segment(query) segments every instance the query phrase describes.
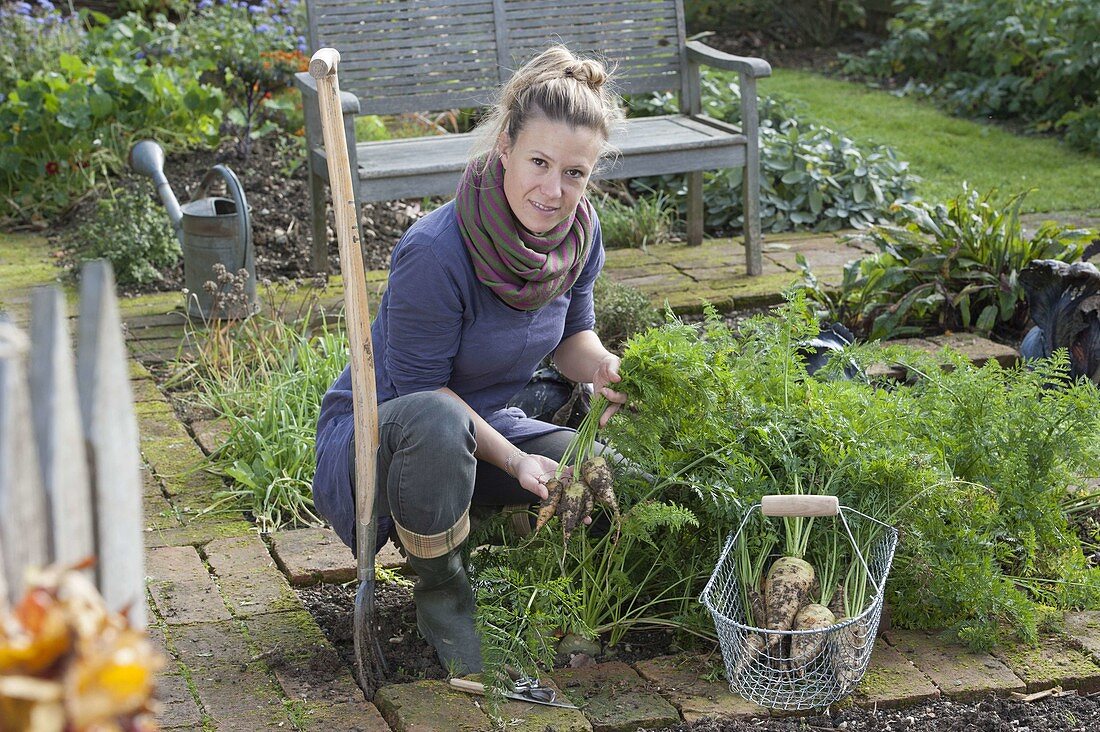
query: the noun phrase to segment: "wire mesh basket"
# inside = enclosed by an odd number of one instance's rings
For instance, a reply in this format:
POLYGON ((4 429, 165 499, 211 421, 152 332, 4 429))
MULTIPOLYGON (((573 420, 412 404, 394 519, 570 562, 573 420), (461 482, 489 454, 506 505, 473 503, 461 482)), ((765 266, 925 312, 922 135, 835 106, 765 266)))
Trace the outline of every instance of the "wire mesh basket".
POLYGON ((747 511, 736 531, 729 536, 716 567, 699 599, 709 609, 716 628, 731 690, 746 699, 768 708, 798 710, 825 707, 854 692, 868 667, 881 615, 885 584, 899 536, 895 528, 853 509, 841 507, 834 496, 767 496, 747 511), (860 613, 824 628, 807 630, 768 630, 747 624, 746 595, 741 590, 734 549, 749 520, 758 511, 765 516, 835 516, 851 543, 854 560, 861 564, 874 595, 860 613), (865 557, 853 535, 853 526, 858 534, 866 532, 875 535, 865 557))

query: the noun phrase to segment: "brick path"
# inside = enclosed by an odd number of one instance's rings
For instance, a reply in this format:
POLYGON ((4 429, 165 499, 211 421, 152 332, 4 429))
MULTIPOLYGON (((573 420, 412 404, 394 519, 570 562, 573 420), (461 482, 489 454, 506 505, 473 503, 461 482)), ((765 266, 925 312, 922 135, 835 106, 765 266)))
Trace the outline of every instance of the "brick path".
MULTIPOLYGON (((241 515, 208 509, 222 483, 196 469, 219 441, 217 423, 182 424, 146 367, 174 357, 183 331, 177 294, 122 301, 132 355, 132 377, 144 459, 146 540, 151 637, 169 661, 160 679, 161 725, 168 730, 250 730, 267 729, 397 731, 489 730, 493 726, 475 697, 451 690, 443 682, 427 681, 383 687, 372 704, 364 701, 349 671, 298 599, 291 586, 354 579, 353 556, 329 530, 313 529, 280 532, 262 538, 241 515)), ((1068 614, 1063 630, 1044 639, 1037 648, 1001 648, 993 655, 969 652, 934 635, 894 629, 884 631, 875 646, 871 667, 851 703, 882 706, 903 706, 942 695, 962 699, 987 694, 1039 690, 1056 686, 1100 691, 1100 611, 1068 614)), ((712 716, 761 717, 769 712, 733 695, 723 681, 713 681, 721 657, 683 654, 630 664, 613 661, 586 668, 557 671, 548 679, 581 708, 580 713, 510 702, 502 710, 512 729, 626 731, 712 716)), ((698 309, 703 298, 725 308, 776 302, 779 291, 797 276, 796 253, 804 254, 824 282, 837 282, 843 262, 861 253, 841 246, 832 236, 776 236, 765 247, 765 275, 752 281, 744 276, 740 248, 724 239, 694 249, 674 246, 608 252, 608 273, 682 312, 698 309)), ((0 274, 0 290, 18 322, 28 281, 6 284, 0 274)), ((1015 358, 984 341, 955 342, 974 358, 1015 358)), ((382 563, 398 563, 401 557, 388 553, 382 563)), ((372 281, 384 282, 384 273, 372 273, 372 281)))

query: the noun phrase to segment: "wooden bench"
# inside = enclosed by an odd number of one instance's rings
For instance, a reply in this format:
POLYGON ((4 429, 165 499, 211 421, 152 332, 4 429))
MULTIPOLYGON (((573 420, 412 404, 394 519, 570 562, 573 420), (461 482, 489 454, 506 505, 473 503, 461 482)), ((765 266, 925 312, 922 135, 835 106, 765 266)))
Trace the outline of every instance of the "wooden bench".
MULTIPOLYGON (((761 273, 759 206, 759 157, 756 79, 770 75, 770 65, 762 59, 733 56, 685 38, 682 0, 306 0, 310 52, 329 46, 341 52, 341 100, 352 170, 357 172, 356 203, 454 193, 473 138, 467 133, 355 144, 354 121, 357 114, 388 115, 485 106, 512 71, 554 42, 563 42, 575 53, 600 57, 617 65, 618 90, 625 95, 670 90, 678 95, 681 114, 633 119, 611 140, 622 153, 601 175, 616 179, 672 173, 688 173, 688 243, 699 244, 703 234, 702 171, 744 166, 745 238, 748 274, 761 273), (744 122, 740 130, 701 113, 700 65, 738 72, 744 122)), ((328 177, 313 77, 298 73, 296 83, 303 94, 312 210, 314 271, 328 269, 324 187, 328 177)))
POLYGON ((57 288, 42 288, 33 292, 29 335, 0 314, 0 608, 16 603, 23 595, 25 569, 55 563, 68 566, 94 556, 96 567, 87 569, 111 611, 127 610, 132 626, 146 625, 141 460, 126 354, 110 266, 100 260, 86 265, 82 272, 77 358, 73 357, 63 294, 57 288))

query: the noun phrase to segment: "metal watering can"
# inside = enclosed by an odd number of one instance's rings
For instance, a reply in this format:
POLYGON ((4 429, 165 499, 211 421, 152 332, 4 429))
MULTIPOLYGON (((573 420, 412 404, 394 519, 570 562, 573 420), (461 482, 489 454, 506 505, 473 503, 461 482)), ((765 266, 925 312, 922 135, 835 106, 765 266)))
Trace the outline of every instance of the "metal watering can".
POLYGON ((188 315, 204 318, 244 319, 258 311, 254 254, 249 213, 243 189, 236 175, 225 165, 216 165, 204 177, 194 198, 181 206, 168 183, 163 170, 165 157, 162 147, 153 140, 144 140, 135 144, 128 155, 131 168, 136 172, 151 178, 166 209, 181 246, 184 264, 185 287, 188 291, 188 315), (237 271, 244 269, 248 275, 243 288, 234 295, 232 282, 219 282, 213 266, 220 263, 235 279, 237 271), (202 197, 219 175, 224 180, 230 197, 202 197), (214 282, 213 292, 205 287, 207 282, 214 282), (217 304, 220 295, 223 304, 217 304))

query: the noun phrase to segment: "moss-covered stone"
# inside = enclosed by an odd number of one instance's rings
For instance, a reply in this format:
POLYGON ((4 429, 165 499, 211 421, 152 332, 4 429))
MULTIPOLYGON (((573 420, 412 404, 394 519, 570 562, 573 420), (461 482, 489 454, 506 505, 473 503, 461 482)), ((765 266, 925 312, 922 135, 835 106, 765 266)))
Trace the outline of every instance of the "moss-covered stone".
POLYGON ((887 707, 896 707, 907 706, 938 697, 941 692, 913 664, 895 649, 886 644, 882 639, 878 639, 875 643, 870 664, 855 694, 855 702, 861 705, 887 707))
POLYGON ((176 528, 147 531, 145 535, 145 545, 147 549, 170 546, 202 546, 215 538, 224 537, 241 536, 255 531, 255 527, 252 523, 242 520, 192 525, 184 525, 176 528))
POLYGON ((494 727, 478 705, 478 697, 452 689, 443 681, 421 681, 408 684, 384 686, 376 693, 375 702, 383 716, 395 732, 411 732, 423 730, 447 730, 451 732, 490 732, 494 727))
POLYGON ((1100 690, 1100 666, 1060 637, 1052 636, 1041 639, 1037 646, 1018 645, 994 649, 994 655, 1004 662, 1013 672, 1025 682, 1028 692, 1040 691, 1055 686, 1061 686, 1065 689, 1078 689, 1089 693, 1100 690))

